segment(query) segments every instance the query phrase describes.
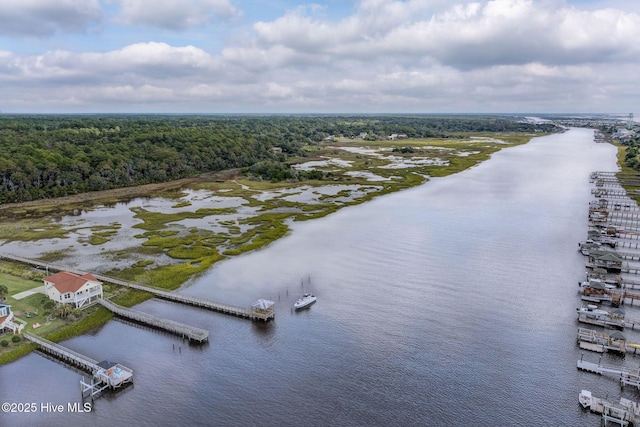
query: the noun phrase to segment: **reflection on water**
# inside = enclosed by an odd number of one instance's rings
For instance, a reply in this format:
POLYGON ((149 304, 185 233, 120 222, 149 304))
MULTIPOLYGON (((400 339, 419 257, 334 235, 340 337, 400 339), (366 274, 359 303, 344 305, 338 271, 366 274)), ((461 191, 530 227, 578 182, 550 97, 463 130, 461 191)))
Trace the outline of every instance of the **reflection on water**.
MULTIPOLYGON (((597 425, 599 418, 580 410, 576 398, 583 387, 600 396, 638 398, 631 390, 620 391, 616 381, 576 371, 575 364, 581 353, 575 344, 577 291, 576 283, 584 275, 584 259, 576 250, 576 242, 585 238, 590 171, 615 169, 615 147, 592 143, 592 131, 576 129, 499 152, 490 160, 464 172, 343 210, 319 220, 294 224, 292 234, 257 252, 224 261, 179 291, 246 306, 259 297, 276 300, 276 320, 266 325, 152 299, 135 308, 211 331, 208 347, 190 347, 173 336, 112 320, 97 333, 66 340, 65 345, 94 357, 118 361, 135 370, 135 385, 119 396, 97 400, 91 414, 3 414, 2 422, 12 426, 125 425, 154 426, 185 425, 338 425, 351 426, 422 425, 445 426, 490 425, 572 426, 597 425), (308 310, 293 312, 292 303, 307 290, 317 295, 319 301, 308 310)), ((79 400, 78 373, 33 354, 0 369, 2 401, 66 402, 79 400)))

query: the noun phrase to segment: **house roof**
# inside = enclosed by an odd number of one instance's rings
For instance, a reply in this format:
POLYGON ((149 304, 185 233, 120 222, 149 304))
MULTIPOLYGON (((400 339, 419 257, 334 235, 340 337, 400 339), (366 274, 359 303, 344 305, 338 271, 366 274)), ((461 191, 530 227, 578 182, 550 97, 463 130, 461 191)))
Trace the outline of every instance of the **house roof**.
POLYGON ((45 281, 53 283, 55 288, 61 293, 76 292, 89 281, 98 281, 92 274, 87 274, 80 276, 70 272, 60 272, 42 279, 45 281))
POLYGON ((255 308, 265 310, 271 308, 276 303, 273 301, 262 299, 260 299, 258 300, 252 304, 252 307, 255 308))
POLYGON ((1 326, 4 322, 9 316, 7 315, 5 316, 1 316, 0 319, 0 324, 1 326))
POLYGON ((595 258, 606 261, 622 262, 623 259, 622 256, 617 253, 616 253, 609 251, 591 251, 591 255, 595 258))

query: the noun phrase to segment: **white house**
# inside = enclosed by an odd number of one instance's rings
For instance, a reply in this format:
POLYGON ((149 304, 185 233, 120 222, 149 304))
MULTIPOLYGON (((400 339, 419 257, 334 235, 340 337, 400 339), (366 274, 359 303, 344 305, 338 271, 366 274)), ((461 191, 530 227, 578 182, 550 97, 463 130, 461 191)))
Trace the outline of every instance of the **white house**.
POLYGON ((12 333, 17 334, 21 332, 25 325, 23 321, 16 323, 14 318, 14 314, 11 310, 9 305, 3 304, 0 303, 0 331, 7 329, 11 331, 12 333))
POLYGON ((60 272, 44 278, 44 286, 46 295, 52 300, 61 304, 67 303, 76 308, 80 308, 95 303, 99 298, 103 298, 102 282, 98 281, 92 274, 86 274, 81 276, 70 272, 60 272))

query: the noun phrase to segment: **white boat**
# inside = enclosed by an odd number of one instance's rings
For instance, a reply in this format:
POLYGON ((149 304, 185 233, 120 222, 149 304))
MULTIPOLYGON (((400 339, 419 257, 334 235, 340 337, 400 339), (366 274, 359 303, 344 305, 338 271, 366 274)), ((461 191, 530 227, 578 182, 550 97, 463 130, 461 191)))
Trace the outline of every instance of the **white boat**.
POLYGON ((578 313, 581 315, 585 315, 590 318, 610 317, 610 312, 605 310, 599 309, 597 305, 589 304, 585 307, 581 307, 577 309, 578 313))
POLYGON ((300 309, 305 308, 315 303, 317 299, 313 294, 309 293, 305 293, 302 298, 298 299, 294 304, 294 308, 297 310, 300 309))
POLYGON ((590 409, 591 407, 592 399, 592 395, 590 391, 588 390, 581 390, 581 391, 579 395, 579 402, 582 407, 586 409, 590 409))

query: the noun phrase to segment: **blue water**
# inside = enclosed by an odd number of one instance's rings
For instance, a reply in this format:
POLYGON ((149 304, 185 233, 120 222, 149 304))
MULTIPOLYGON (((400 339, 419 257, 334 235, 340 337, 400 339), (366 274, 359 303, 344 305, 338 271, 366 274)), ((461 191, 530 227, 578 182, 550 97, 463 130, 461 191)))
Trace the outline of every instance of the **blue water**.
MULTIPOLYGON (((597 426, 600 418, 580 410, 577 395, 585 387, 599 397, 640 399, 637 391, 619 388, 617 381, 577 371, 576 362, 582 355, 575 342, 577 327, 575 309, 579 304, 576 283, 584 277, 584 259, 577 251, 577 242, 586 237, 591 170, 616 170, 614 146, 594 143, 592 130, 573 129, 565 133, 538 138, 523 146, 505 149, 477 167, 308 222, 294 224, 292 234, 264 249, 221 263, 180 291, 245 306, 260 297, 276 300, 276 320, 265 325, 157 300, 143 302, 138 309, 210 330, 210 344, 192 347, 170 335, 114 321, 88 335, 71 339, 64 344, 95 359, 109 358, 135 370, 135 385, 118 394, 97 399, 90 413, 0 414, 0 424, 13 426, 124 425, 151 426, 195 425, 238 426, 308 425, 373 426, 406 425, 451 426, 597 426), (318 302, 306 311, 293 312, 290 305, 307 290, 317 294, 318 302)), ((34 353, 0 369, 1 401, 65 404, 80 401, 79 373, 34 353)), ((639 361, 629 355, 625 363, 634 367, 639 361)), ((585 354, 585 359, 597 361, 597 356, 585 354)))

